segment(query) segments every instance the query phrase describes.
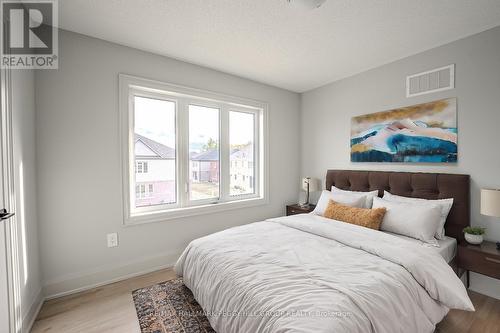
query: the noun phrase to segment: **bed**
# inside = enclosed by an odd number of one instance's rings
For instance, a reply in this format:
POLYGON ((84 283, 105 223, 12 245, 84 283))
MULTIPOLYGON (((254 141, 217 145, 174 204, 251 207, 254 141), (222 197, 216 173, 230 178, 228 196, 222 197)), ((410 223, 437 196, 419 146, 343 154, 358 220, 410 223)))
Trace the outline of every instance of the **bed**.
MULTIPOLYGON (((238 332, 433 332, 436 324, 446 315, 450 308, 469 310, 474 309, 463 285, 451 267, 453 260, 453 245, 448 245, 443 253, 402 237, 329 219, 311 214, 300 214, 267 220, 233 228, 198 239, 190 243, 177 262, 175 269, 206 313, 212 327, 219 333, 238 332)), ((379 196, 385 190, 397 195, 429 199, 454 198, 454 204, 447 218, 445 227, 448 244, 455 244, 463 238, 461 231, 469 222, 469 175, 329 170, 326 177, 326 188, 336 187, 347 190, 360 191, 379 190, 379 196)))

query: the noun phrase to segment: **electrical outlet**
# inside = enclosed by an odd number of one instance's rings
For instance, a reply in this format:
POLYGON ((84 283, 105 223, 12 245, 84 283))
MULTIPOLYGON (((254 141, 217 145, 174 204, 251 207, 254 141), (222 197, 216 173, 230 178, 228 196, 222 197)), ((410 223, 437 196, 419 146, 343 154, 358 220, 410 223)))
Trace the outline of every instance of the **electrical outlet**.
POLYGON ((109 233, 111 234, 107 234, 107 245, 109 248, 113 247, 117 247, 118 245, 118 234, 116 233, 109 233))

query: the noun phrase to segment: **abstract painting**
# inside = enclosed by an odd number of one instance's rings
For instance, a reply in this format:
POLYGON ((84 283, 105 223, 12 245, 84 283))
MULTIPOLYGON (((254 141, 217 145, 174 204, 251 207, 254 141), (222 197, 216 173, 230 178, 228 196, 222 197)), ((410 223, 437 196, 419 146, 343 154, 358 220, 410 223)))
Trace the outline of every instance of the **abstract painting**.
POLYGON ((456 98, 445 99, 387 111, 353 117, 351 125, 351 162, 405 162, 428 163, 452 163, 457 162, 457 103, 456 98))

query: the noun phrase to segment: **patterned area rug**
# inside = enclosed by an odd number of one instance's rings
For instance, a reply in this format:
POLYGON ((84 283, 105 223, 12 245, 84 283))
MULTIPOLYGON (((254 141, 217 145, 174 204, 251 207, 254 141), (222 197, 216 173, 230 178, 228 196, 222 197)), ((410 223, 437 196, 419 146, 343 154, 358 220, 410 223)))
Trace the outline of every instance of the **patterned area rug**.
POLYGON ((200 306, 194 298, 192 293, 183 283, 182 279, 175 279, 137 290, 132 293, 134 302, 142 333, 202 333, 215 332, 211 327, 200 306))

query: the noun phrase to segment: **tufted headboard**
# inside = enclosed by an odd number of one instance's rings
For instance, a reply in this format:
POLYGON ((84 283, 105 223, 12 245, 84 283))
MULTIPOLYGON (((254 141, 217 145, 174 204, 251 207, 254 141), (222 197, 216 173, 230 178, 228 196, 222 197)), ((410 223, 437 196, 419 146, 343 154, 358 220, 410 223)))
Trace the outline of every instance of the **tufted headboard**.
POLYGON ((382 196, 384 190, 396 195, 419 198, 430 199, 437 199, 454 198, 454 203, 447 220, 445 226, 446 235, 455 238, 460 241, 464 239, 462 229, 470 225, 470 176, 458 174, 421 173, 399 172, 371 171, 337 170, 328 170, 326 177, 326 189, 330 190, 332 185, 344 190, 361 191, 368 191, 379 190, 379 196, 382 196))

